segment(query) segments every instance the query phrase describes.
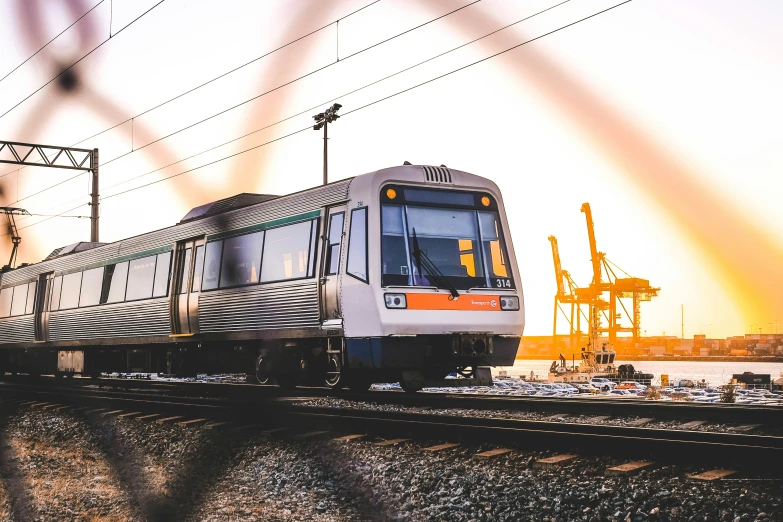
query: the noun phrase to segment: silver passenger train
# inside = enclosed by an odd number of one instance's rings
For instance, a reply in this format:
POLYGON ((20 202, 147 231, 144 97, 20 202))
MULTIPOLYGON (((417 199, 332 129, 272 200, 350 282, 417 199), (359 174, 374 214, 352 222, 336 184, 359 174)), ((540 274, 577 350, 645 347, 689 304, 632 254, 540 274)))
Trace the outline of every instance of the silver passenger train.
POLYGON ((398 382, 410 392, 426 386, 490 384, 489 366, 513 364, 524 325, 522 289, 501 195, 496 185, 485 178, 448 168, 407 165, 389 168, 285 196, 241 194, 192 209, 177 225, 110 244, 80 243, 56 250, 41 262, 0 274, 0 372, 66 375, 77 373, 95 376, 108 372, 211 373, 246 373, 264 383, 274 380, 281 386, 316 383, 362 390, 377 382, 398 382), (455 371, 464 379, 445 379, 455 371))

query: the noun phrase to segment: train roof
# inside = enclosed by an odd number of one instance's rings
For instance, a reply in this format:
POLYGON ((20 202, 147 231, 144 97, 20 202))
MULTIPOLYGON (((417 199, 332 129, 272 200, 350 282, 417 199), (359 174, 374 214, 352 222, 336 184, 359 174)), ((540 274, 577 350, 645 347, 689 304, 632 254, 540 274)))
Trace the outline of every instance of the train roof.
POLYGON ((242 193, 225 198, 192 208, 182 219, 178 224, 181 224, 217 215, 226 212, 264 202, 281 197, 276 195, 248 193, 242 193))

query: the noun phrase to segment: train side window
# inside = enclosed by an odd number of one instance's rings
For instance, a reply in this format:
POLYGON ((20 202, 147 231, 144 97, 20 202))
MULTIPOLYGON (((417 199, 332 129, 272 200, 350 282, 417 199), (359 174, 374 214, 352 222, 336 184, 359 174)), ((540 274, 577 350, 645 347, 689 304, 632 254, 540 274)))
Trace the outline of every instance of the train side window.
POLYGON ((178 284, 179 288, 177 293, 181 295, 187 293, 189 281, 189 273, 191 264, 192 248, 187 248, 179 252, 180 260, 179 279, 178 284))
POLYGON ((101 303, 114 303, 124 301, 128 271, 129 262, 128 261, 107 266, 104 278, 104 282, 101 299, 101 303))
POLYGON ((91 306, 99 304, 103 279, 104 267, 100 267, 83 272, 82 281, 82 285, 79 300, 79 307, 91 306))
POLYGON ((193 277, 192 292, 196 292, 200 291, 201 287, 201 283, 204 261, 204 246, 202 245, 196 247, 195 259, 193 277))
POLYGON ((59 306, 60 310, 75 308, 78 306, 82 275, 82 272, 76 272, 63 276, 62 287, 59 306))
POLYGON ((50 307, 50 311, 55 311, 59 310, 59 306, 60 302, 62 281, 62 276, 58 276, 54 278, 52 285, 52 290, 50 307))
POLYGON ((309 271, 307 265, 309 258, 311 220, 268 230, 266 234, 261 271, 261 282, 269 282, 296 279, 307 277, 309 271))
POLYGON ((32 314, 35 309, 35 298, 36 294, 37 282, 33 281, 33 282, 29 283, 28 288, 27 303, 25 311, 26 314, 32 314))
POLYGON ((331 214, 330 219, 326 255, 326 275, 334 275, 338 273, 339 267, 341 242, 344 225, 344 212, 331 214))
POLYGON ((207 243, 205 256, 202 286, 203 291, 218 288, 222 252, 223 240, 207 243))
POLYGON ((26 284, 13 287, 13 294, 11 310, 10 315, 15 316, 23 315, 25 310, 28 286, 27 284, 26 284))
POLYGON ((258 283, 264 237, 264 231, 229 238, 224 241, 223 256, 220 274, 220 287, 223 288, 254 283, 258 283))
POLYGON ((0 291, 0 317, 7 317, 10 315, 12 300, 13 288, 5 288, 0 291))
POLYGON ((156 260, 156 256, 153 255, 133 260, 130 260, 126 293, 125 300, 129 301, 150 298, 152 294, 156 260))
POLYGON ((311 234, 307 277, 313 277, 315 270, 316 244, 318 234, 319 226, 319 221, 320 220, 316 219, 311 222, 311 234))
POLYGON ((166 296, 168 293, 170 268, 171 256, 171 252, 166 252, 157 255, 157 262, 155 272, 153 288, 153 297, 159 297, 166 296))
POLYGON ((368 282, 367 236, 367 208, 361 208, 353 209, 351 213, 350 232, 348 248, 347 273, 352 276, 366 283, 368 282))

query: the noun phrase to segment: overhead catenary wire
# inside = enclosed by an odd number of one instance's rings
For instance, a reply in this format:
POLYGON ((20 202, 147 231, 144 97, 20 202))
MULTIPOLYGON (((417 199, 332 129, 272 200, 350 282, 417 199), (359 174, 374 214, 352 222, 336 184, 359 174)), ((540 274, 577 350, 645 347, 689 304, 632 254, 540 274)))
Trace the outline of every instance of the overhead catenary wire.
POLYGON ((0 81, 1 82, 7 78, 30 60, 36 56, 45 48, 70 29, 107 0, 101 0, 67 27, 42 46, 34 53, 2 77, 0 81))
POLYGON ((49 85, 105 44, 114 38, 147 14, 163 3, 166 0, 161 0, 155 4, 110 37, 105 39, 96 46, 48 81, 18 102, 9 109, 0 115, 0 120, 33 96, 49 85))
MULTIPOLYGON (((569 2, 570 0, 563 1, 513 22, 479 37, 419 62, 326 101, 322 102, 297 113, 245 134, 196 153, 180 160, 117 183, 104 187, 105 190, 128 183, 198 156, 267 129, 301 115, 319 107, 338 100, 375 85, 442 57, 518 24, 569 2)), ((83 172, 74 176, 22 198, 16 202, 31 198, 83 175, 83 172)), ((247 102, 243 102, 197 123, 174 132, 155 141, 160 141, 219 115, 236 108, 247 102)), ((472 4, 467 5, 436 18, 385 40, 387 42, 406 33, 449 15, 472 4)), ((249 100, 250 101, 303 78, 313 73, 309 73, 288 83, 266 92, 249 100)), ((128 155, 128 152, 102 164, 102 166, 128 155)), ((354 53, 343 59, 343 61, 368 49, 368 47, 354 53)), ((380 42, 369 46, 374 47, 384 42, 380 42)), ((73 201, 77 198, 68 201, 73 201)))
MULTIPOLYGON (((471 67, 487 61, 531 43, 603 14, 623 5, 630 3, 633 0, 626 0, 607 8, 532 38, 503 50, 417 84, 354 109, 344 113, 341 118, 354 113, 431 83, 467 69, 471 67)), ((226 160, 295 135, 311 129, 312 125, 308 126, 274 139, 229 155, 154 181, 143 185, 102 197, 103 200, 109 199, 151 186, 226 160)), ((25 229, 54 218, 48 218, 19 229, 25 229)), ((86 205, 83 204, 61 213, 61 215, 86 205)))
MULTIPOLYGON (((597 16, 632 1, 626 0, 608 8, 553 30, 501 51, 420 83, 341 114, 341 118, 413 90, 474 66, 530 43, 597 16)), ((103 197, 104 200, 141 189, 217 163, 281 140, 311 129, 311 124, 309 126, 272 140, 230 155, 155 181, 147 184, 103 197)))
MULTIPOLYGON (((102 163, 102 168, 120 159, 154 144, 197 126, 283 88, 324 70, 338 63, 335 61, 304 74, 296 78, 220 111, 150 142, 139 147, 132 147, 132 150, 102 163)), ((89 137, 78 141, 72 147, 134 120, 139 117, 197 90, 262 58, 280 50, 304 38, 336 23, 333 22, 313 31, 257 58, 248 62, 185 92, 155 106, 137 115, 89 137)), ((343 58, 338 62, 342 62, 425 26, 479 2, 479 0, 474 1, 386 39, 359 50, 343 58)), ((81 172, 63 181, 20 199, 16 202, 25 200, 84 175, 85 173, 81 172)), ((376 1, 342 17, 344 19, 380 1, 376 1)))

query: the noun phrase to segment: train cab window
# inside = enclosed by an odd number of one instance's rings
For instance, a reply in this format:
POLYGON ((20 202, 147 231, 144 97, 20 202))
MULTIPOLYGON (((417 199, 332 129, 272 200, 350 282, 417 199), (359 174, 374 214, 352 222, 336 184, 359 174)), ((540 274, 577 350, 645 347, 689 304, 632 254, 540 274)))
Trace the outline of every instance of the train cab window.
POLYGON ((218 241, 207 243, 204 264, 203 277, 201 289, 205 290, 218 288, 223 241, 218 241))
POLYGON ((12 302, 13 288, 5 288, 0 291, 0 317, 7 317, 10 315, 12 302))
POLYGON ((339 269, 341 241, 342 237, 345 214, 341 212, 330 215, 329 229, 326 253, 326 271, 325 275, 332 275, 337 274, 339 269))
POLYGON ((27 302, 25 312, 27 314, 33 314, 35 307, 35 300, 37 284, 35 281, 28 284, 27 302))
POLYGON ((99 304, 103 279, 104 267, 100 267, 83 272, 79 302, 80 307, 90 306, 99 304))
POLYGON ((101 299, 100 303, 114 303, 124 301, 127 279, 129 262, 125 261, 114 265, 107 265, 105 273, 101 299))
POLYGON ((150 298, 152 294, 156 260, 156 256, 152 255, 130 261, 129 268, 126 295, 125 300, 128 301, 150 298))
POLYGON ((264 243, 264 231, 234 237, 224 240, 222 264, 220 274, 220 287, 222 288, 257 283, 259 278, 262 250, 264 243))
POLYGON ((24 284, 13 287, 13 294, 11 310, 10 315, 15 316, 23 315, 25 311, 26 300, 27 296, 28 285, 24 284))
POLYGON ((166 252, 157 255, 152 297, 159 297, 166 296, 168 293, 171 255, 171 252, 166 252))
POLYGON ((260 281, 265 282, 270 282, 302 278, 307 277, 310 272, 308 265, 310 261, 309 248, 311 241, 311 229, 314 221, 307 221, 295 224, 267 230, 264 248, 260 281))
POLYGON ((509 275, 506 261, 505 246, 502 242, 502 238, 499 232, 499 221, 496 212, 479 212, 479 218, 481 226, 481 232, 485 255, 486 257, 485 261, 493 287, 509 287, 510 282, 509 275))
POLYGON ((52 285, 51 296, 50 311, 55 311, 59 310, 60 299, 61 295, 62 280, 62 276, 58 276, 54 278, 52 285))
POLYGON ((364 282, 368 282, 367 238, 367 208, 352 209, 351 215, 350 230, 348 249, 347 272, 350 275, 364 282))
POLYGON ((196 247, 194 267, 193 275, 192 292, 196 292, 200 291, 201 287, 201 281, 203 269, 204 259, 204 246, 202 245, 196 247))
POLYGON ((404 207, 399 205, 382 205, 382 237, 381 241, 382 251, 382 276, 384 285, 409 285, 410 270, 406 245, 404 226, 404 207))
POLYGON ((63 276, 61 293, 59 305, 60 310, 75 308, 78 306, 82 275, 81 271, 63 276))

